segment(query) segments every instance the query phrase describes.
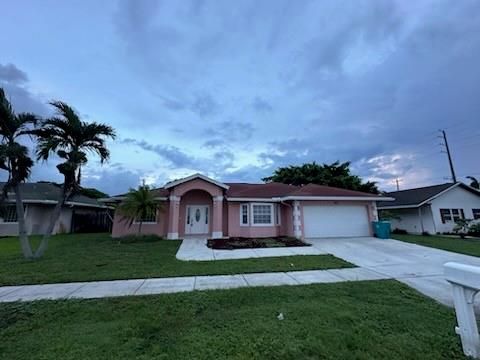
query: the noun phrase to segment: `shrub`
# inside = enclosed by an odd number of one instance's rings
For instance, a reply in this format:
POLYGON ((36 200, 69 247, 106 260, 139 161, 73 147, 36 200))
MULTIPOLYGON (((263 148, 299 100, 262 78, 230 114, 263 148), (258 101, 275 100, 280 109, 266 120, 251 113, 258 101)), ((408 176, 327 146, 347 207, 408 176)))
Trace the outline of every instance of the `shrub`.
POLYGON ((462 239, 465 238, 466 234, 469 233, 470 224, 472 220, 466 219, 458 219, 454 228, 453 227, 453 232, 457 234, 459 234, 462 239))
POLYGON ((476 222, 476 223, 471 224, 469 228, 468 234, 474 236, 480 236, 480 222, 476 222))
POLYGON ((430 236, 430 233, 427 231, 423 231, 422 234, 424 236, 430 236))
POLYGON ((405 235, 409 233, 407 231, 403 229, 396 228, 391 232, 394 234, 398 234, 405 235))

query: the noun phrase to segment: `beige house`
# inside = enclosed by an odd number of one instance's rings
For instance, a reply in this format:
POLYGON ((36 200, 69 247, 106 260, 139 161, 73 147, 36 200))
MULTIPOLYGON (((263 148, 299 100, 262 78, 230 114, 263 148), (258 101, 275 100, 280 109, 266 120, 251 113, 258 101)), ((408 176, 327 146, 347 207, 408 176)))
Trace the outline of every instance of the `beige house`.
MULTIPOLYGON (((95 199, 82 195, 74 195, 66 204, 62 211, 61 215, 54 228, 54 234, 61 233, 80 232, 84 229, 103 229, 108 230, 109 224, 109 220, 107 212, 109 208, 95 199)), ((61 189, 58 185, 48 182, 39 182, 37 183, 27 183, 21 184, 21 190, 25 212, 26 229, 28 234, 43 234, 49 222, 51 214, 55 206, 60 195, 61 189)), ((13 236, 18 235, 18 222, 15 201, 15 193, 8 193, 8 197, 5 203, 0 209, 0 236, 13 236)), ((4 183, 0 183, 0 188, 3 188, 4 183)))

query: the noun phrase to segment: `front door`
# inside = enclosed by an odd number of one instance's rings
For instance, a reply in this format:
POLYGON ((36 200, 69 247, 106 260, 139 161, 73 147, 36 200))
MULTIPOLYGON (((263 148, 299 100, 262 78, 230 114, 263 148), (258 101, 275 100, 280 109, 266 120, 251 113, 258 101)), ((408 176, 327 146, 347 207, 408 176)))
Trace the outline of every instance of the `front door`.
POLYGON ((209 231, 209 205, 187 205, 186 210, 185 234, 207 234, 209 231))

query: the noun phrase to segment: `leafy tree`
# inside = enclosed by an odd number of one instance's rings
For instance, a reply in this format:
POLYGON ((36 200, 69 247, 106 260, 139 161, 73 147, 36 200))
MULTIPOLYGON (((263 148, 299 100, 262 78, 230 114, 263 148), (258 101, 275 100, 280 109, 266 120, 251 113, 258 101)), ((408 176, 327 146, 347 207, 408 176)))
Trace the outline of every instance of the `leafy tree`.
POLYGON ((80 187, 79 192, 79 193, 88 197, 96 199, 108 197, 108 194, 105 193, 95 188, 90 188, 80 187))
POLYGON ((89 123, 82 121, 74 109, 62 101, 54 101, 50 103, 56 109, 56 116, 43 121, 38 129, 34 133, 37 138, 37 159, 47 160, 52 154, 56 154, 63 162, 57 165, 57 169, 65 177, 60 197, 51 215, 47 229, 39 247, 35 253, 35 257, 41 257, 47 249, 49 240, 61 213, 62 207, 69 198, 80 190, 80 170, 88 161, 87 153, 93 153, 98 155, 102 164, 109 159, 110 153, 106 145, 106 138, 115 138, 115 132, 113 128, 107 125, 95 122, 89 123))
POLYGON ((130 228, 134 221, 138 221, 139 224, 137 232, 137 236, 140 235, 144 219, 157 212, 156 210, 163 211, 163 209, 155 197, 149 186, 145 184, 141 184, 137 189, 130 189, 123 200, 117 208, 118 213, 120 214, 121 218, 130 228))
POLYGON ((476 189, 480 189, 480 185, 479 181, 475 178, 476 177, 470 176, 465 177, 470 180, 471 180, 470 185, 472 187, 476 189))
POLYGON ((300 166, 295 166, 281 167, 274 171, 273 175, 262 179, 264 182, 277 182, 294 185, 305 185, 310 183, 348 189, 352 190, 378 194, 379 192, 375 182, 363 182, 359 176, 351 174, 350 169, 350 162, 341 163, 337 161, 331 164, 326 164, 320 165, 315 162, 304 164, 300 166))
POLYGON ((33 258, 32 250, 25 227, 25 218, 22 195, 21 194, 20 184, 28 179, 32 167, 34 163, 29 154, 28 148, 18 142, 20 137, 31 134, 32 127, 37 123, 38 118, 34 114, 28 113, 15 113, 11 104, 6 97, 4 90, 0 87, 0 169, 4 170, 8 172, 8 178, 2 190, 0 201, 3 205, 8 196, 8 192, 13 189, 15 196, 19 236, 22 252, 25 258, 33 258))

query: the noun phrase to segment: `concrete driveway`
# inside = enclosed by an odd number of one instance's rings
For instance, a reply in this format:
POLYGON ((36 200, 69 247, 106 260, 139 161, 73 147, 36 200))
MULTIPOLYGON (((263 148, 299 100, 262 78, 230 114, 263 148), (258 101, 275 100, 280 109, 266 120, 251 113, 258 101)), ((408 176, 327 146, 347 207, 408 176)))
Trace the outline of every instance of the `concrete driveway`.
MULTIPOLYGON (((323 252, 329 253, 340 258, 388 277, 396 279, 414 288, 420 292, 448 306, 453 306, 451 287, 443 275, 443 264, 450 261, 473 265, 480 266, 480 258, 417 245, 390 239, 384 240, 371 237, 362 237, 358 238, 344 238, 306 239, 315 247, 323 252)), ((475 302, 479 310, 480 299, 475 302)))

